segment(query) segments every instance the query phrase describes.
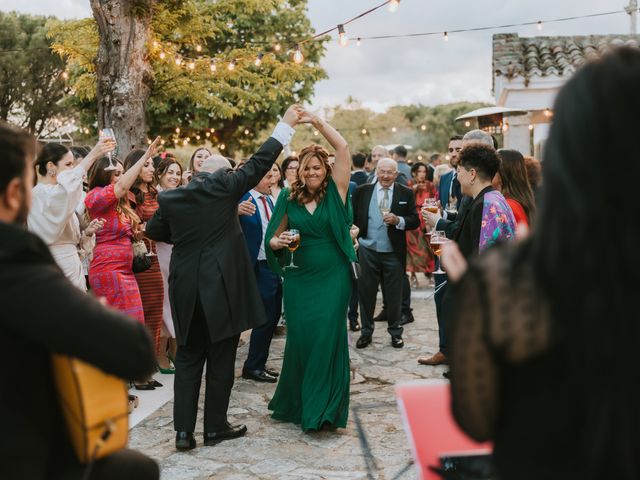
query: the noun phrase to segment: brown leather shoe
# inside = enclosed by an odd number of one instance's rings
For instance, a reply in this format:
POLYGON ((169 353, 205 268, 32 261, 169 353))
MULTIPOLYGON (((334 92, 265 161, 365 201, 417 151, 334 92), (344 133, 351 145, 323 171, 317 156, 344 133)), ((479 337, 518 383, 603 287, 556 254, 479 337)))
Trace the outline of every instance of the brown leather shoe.
POLYGON ((448 363, 447 359, 442 352, 438 352, 430 357, 418 357, 418 363, 422 365, 428 365, 432 366, 443 365, 447 365, 448 363))

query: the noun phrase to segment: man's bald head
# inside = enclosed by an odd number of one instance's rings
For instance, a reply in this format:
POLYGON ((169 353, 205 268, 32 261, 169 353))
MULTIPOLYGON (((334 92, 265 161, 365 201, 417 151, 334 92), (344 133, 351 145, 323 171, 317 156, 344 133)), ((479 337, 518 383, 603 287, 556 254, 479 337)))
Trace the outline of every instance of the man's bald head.
POLYGON ((213 154, 204 160, 200 169, 200 171, 209 173, 213 173, 218 170, 224 168, 231 168, 231 164, 229 162, 224 156, 217 154, 213 154))

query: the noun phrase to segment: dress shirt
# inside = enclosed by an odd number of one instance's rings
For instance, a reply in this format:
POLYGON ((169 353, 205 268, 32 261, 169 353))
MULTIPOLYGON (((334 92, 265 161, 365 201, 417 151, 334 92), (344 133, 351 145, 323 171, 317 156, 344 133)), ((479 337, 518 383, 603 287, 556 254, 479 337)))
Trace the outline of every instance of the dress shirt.
POLYGON ((290 142, 295 132, 294 128, 284 122, 280 121, 275 127, 271 135, 272 139, 273 138, 283 145, 283 147, 287 146, 290 142))
POLYGON ((264 195, 253 189, 249 192, 254 200, 259 210, 262 225, 262 239, 257 259, 260 260, 266 260, 266 255, 265 251, 264 240, 266 233, 267 227, 272 214, 272 207, 271 200, 269 195, 264 195), (261 199, 263 196, 266 201, 267 207, 269 211, 265 211, 265 206, 261 199))
MULTIPOLYGON (((378 181, 375 186, 375 190, 377 197, 377 202, 379 206, 384 196, 384 189, 378 181)), ((405 230, 405 221, 403 217, 398 216, 399 220, 399 224, 395 225, 396 229, 401 230, 405 230)), ((388 189, 389 206, 391 207, 393 197, 394 185, 396 184, 392 184, 388 189)))

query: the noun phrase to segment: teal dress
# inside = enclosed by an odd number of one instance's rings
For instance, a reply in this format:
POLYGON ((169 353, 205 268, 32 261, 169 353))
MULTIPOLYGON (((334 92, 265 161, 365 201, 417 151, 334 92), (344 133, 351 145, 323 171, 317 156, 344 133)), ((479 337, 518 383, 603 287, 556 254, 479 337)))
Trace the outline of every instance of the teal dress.
POLYGON ((350 262, 357 260, 349 232, 352 217, 351 202, 343 203, 334 181, 330 178, 326 195, 318 204, 313 214, 295 201, 288 201, 289 190, 284 188, 279 197, 266 235, 265 244, 269 264, 274 271, 284 276, 283 285, 284 309, 287 321, 287 334, 283 365, 276 390, 268 408, 273 411, 272 418, 301 425, 303 430, 319 430, 325 425, 345 428, 348 416, 350 376, 347 328, 346 323, 348 304, 351 291, 350 262), (288 214, 288 228, 299 229, 301 244, 293 256, 297 269, 281 269, 289 262, 290 254, 286 249, 274 252, 270 249, 268 239, 272 238, 285 214, 288 214))

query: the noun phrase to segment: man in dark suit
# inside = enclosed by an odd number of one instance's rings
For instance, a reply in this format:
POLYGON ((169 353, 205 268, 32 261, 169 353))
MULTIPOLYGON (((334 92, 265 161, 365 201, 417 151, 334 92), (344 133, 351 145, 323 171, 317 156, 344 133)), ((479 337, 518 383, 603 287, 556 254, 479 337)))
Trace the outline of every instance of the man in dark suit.
POLYGON ((274 332, 281 314, 282 302, 282 286, 280 277, 272 272, 267 263, 264 244, 264 238, 274 207, 270 196, 271 190, 272 174, 270 170, 255 187, 243 196, 239 209, 241 227, 244 235, 250 258, 266 316, 266 323, 252 329, 248 355, 243 367, 242 374, 243 378, 260 382, 275 383, 278 375, 276 371, 265 368, 274 332))
POLYGON ((365 154, 359 152, 352 155, 352 163, 353 169, 350 180, 355 183, 359 186, 366 183, 369 176, 364 169, 366 158, 365 154))
POLYGON ((186 187, 164 192, 158 198, 159 208, 146 226, 148 238, 173 244, 169 282, 169 292, 178 345, 174 391, 174 427, 177 432, 176 447, 181 450, 195 448, 194 433, 202 371, 207 362, 204 421, 204 445, 214 445, 220 441, 246 434, 246 425, 229 425, 227 418, 229 399, 234 380, 234 365, 240 332, 265 324, 266 318, 249 255, 238 219, 238 203, 242 196, 259 182, 270 169, 285 145, 290 141, 301 110, 297 107, 290 107, 272 135, 249 160, 234 171, 224 157, 214 155, 205 160, 201 170, 186 187))
POLYGON ((398 175, 397 163, 389 158, 384 158, 379 161, 376 171, 377 183, 360 186, 356 191, 353 199, 354 209, 354 223, 359 229, 361 277, 358 281, 358 289, 362 326, 361 335, 356 344, 357 348, 366 348, 371 342, 374 329, 374 312, 378 287, 381 283, 386 306, 386 315, 392 346, 396 348, 403 348, 401 317, 402 289, 406 267, 406 238, 405 231, 418 228, 420 224, 412 189, 395 182, 398 175))
MULTIPOLYGON (((0 227, 0 303, 2 310, 0 317, 0 352, 13 363, 0 374, 0 423, 4 432, 0 437, 0 478, 4 480, 25 479, 33 480, 82 478, 87 468, 77 460, 67 433, 55 386, 51 359, 53 353, 73 356, 121 378, 141 380, 148 377, 155 369, 155 357, 152 344, 144 326, 111 309, 106 309, 94 298, 81 291, 68 280, 41 239, 26 230, 25 225, 31 201, 31 189, 33 185, 33 159, 36 148, 35 138, 23 131, 0 122, 0 227)), ((155 480, 159 478, 159 468, 153 460, 137 452, 125 449, 97 460, 93 465, 88 479, 155 480)))

